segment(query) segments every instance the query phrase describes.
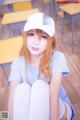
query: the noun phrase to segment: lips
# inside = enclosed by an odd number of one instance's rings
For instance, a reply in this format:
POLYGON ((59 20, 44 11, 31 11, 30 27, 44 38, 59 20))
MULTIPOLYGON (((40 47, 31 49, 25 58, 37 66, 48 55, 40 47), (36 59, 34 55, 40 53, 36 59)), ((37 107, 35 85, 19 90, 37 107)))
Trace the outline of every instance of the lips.
POLYGON ((40 48, 32 47, 33 50, 38 51, 39 49, 40 48))

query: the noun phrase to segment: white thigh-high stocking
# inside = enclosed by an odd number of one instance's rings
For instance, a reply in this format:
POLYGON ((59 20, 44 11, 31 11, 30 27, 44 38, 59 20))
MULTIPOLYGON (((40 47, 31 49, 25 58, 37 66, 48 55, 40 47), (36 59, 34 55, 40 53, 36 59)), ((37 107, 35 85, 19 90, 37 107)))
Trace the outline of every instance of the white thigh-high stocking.
POLYGON ((19 85, 18 85, 15 91, 13 103, 13 120, 28 120, 29 111, 30 99, 30 93, 31 89, 29 85, 27 83, 23 83, 19 85))
POLYGON ((68 103, 64 102, 66 110, 67 114, 66 112, 67 116, 67 120, 71 120, 72 112, 71 108, 68 103))
POLYGON ((31 99, 30 104, 29 119, 27 120, 49 120, 49 87, 48 83, 44 82, 46 81, 40 80, 36 80, 38 81, 35 81, 32 87, 31 92, 31 99))
POLYGON ((66 116, 65 117, 67 120, 71 120, 72 112, 71 109, 68 103, 60 99, 59 99, 60 111, 59 111, 59 120, 63 120, 64 113, 66 116), (66 114, 65 113, 66 113, 66 114))
POLYGON ((62 120, 63 117, 65 112, 65 107, 64 103, 60 98, 59 100, 59 120, 62 120))

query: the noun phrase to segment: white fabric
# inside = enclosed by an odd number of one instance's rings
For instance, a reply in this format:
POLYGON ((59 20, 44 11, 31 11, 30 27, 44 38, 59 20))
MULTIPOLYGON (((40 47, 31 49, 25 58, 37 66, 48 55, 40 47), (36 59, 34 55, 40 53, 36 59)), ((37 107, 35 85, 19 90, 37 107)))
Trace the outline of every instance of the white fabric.
POLYGON ((63 117, 65 111, 65 107, 63 102, 60 98, 59 100, 59 109, 60 107, 59 114, 59 120, 63 117))
MULTIPOLYGON (((49 84, 42 80, 39 80, 35 82, 31 88, 27 83, 23 83, 19 85, 18 86, 16 89, 14 96, 13 109, 13 120, 50 120, 49 117, 50 119, 49 103, 50 105, 49 98, 49 84)), ((64 113, 64 109, 65 111, 63 102, 60 98, 60 105, 59 120, 61 119, 64 113)))
POLYGON ((68 103, 64 101, 64 104, 66 108, 67 112, 67 120, 71 120, 72 115, 72 111, 71 108, 68 103))
POLYGON ((55 31, 55 24, 54 20, 50 17, 41 12, 37 13, 30 15, 26 23, 25 22, 24 31, 28 31, 34 29, 38 29, 43 31, 48 34, 48 35, 52 37, 54 35, 55 31))
POLYGON ((13 105, 13 120, 27 120, 29 113, 30 99, 30 87, 27 83, 23 84, 25 83, 18 85, 15 92, 13 102, 14 100, 13 105))

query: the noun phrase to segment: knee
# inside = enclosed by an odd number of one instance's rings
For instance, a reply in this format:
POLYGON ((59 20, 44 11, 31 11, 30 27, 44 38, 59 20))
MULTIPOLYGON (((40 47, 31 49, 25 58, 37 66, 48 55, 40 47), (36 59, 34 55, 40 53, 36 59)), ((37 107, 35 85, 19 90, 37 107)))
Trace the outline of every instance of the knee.
POLYGON ((15 90, 15 94, 18 94, 21 93, 19 94, 30 91, 30 86, 26 83, 22 83, 18 85, 15 90))
POLYGON ((33 83, 32 87, 34 88, 34 87, 39 88, 43 88, 46 87, 44 88, 49 87, 48 83, 46 81, 42 80, 37 80, 33 83))
POLYGON ((41 91, 39 92, 43 91, 41 92, 49 91, 49 85, 46 81, 40 80, 38 80, 34 82, 32 86, 32 91, 38 91, 36 92, 41 91))

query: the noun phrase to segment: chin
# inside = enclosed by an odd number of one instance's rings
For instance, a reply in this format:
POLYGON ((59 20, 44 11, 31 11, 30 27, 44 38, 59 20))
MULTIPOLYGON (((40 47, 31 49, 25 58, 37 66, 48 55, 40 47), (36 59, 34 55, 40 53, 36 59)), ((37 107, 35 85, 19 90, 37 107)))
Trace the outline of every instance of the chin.
POLYGON ((41 53, 39 52, 30 52, 32 56, 41 56, 41 53))
POLYGON ((31 53, 31 55, 35 55, 36 56, 41 55, 38 53, 31 53))

